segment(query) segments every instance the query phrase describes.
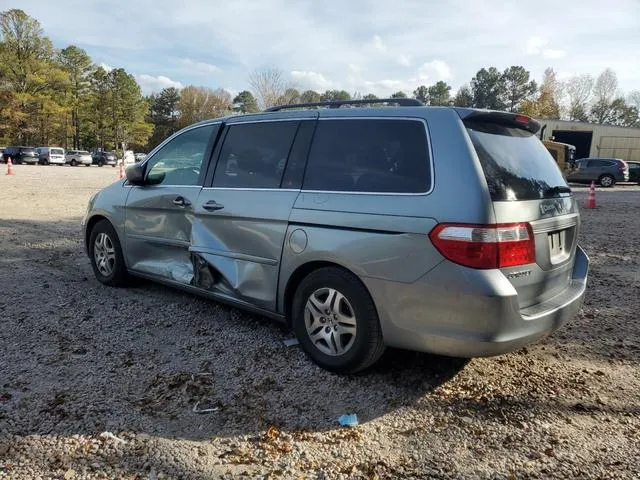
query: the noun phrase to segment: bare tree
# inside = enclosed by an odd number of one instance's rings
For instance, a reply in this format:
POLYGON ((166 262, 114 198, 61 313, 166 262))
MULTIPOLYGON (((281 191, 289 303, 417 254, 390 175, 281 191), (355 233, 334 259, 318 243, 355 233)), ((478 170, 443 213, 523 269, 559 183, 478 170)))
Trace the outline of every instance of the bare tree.
POLYGON ((606 122, 611 115, 613 108, 613 103, 619 95, 617 76, 613 70, 607 68, 599 75, 594 84, 593 90, 594 96, 594 102, 591 108, 591 120, 601 124, 606 122))
POLYGON ((569 109, 568 114, 570 120, 586 121, 587 106, 591 97, 594 81, 593 77, 587 74, 586 75, 572 76, 566 83, 566 91, 569 103, 568 108, 569 109))
POLYGON ((607 68, 597 78, 593 87, 594 99, 596 103, 600 102, 609 104, 616 98, 618 91, 618 83, 616 74, 611 68, 607 68))
POLYGON ((627 98, 627 102, 629 105, 634 107, 640 111, 640 90, 634 90, 629 93, 627 98))
POLYGON ((214 90, 209 88, 190 85, 182 90, 180 98, 178 102, 178 108, 180 115, 178 123, 179 127, 183 127, 205 119, 220 117, 225 115, 232 111, 233 105, 231 93, 223 89, 218 89, 214 90))
POLYGON ((284 73, 279 69, 275 67, 254 70, 249 76, 248 81, 258 101, 259 106, 263 109, 275 105, 283 98, 288 86, 284 77, 284 73))

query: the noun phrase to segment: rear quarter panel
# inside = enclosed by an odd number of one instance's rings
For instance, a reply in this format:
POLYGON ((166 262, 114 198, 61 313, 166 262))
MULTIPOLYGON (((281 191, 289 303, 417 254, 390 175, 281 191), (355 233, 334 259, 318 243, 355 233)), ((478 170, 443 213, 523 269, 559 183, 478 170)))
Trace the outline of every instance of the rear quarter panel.
MULTIPOLYGON (((302 190, 293 207, 283 250, 278 292, 278 310, 284 314, 285 293, 289 280, 296 271, 307 263, 321 261, 335 263, 351 271, 362 278, 373 278, 409 284, 415 282, 444 260, 432 245, 427 235, 438 222, 469 223, 493 223, 494 214, 486 183, 474 150, 457 113, 450 109, 411 107, 380 111, 379 116, 410 118, 426 121, 429 136, 433 170, 433 183, 425 194, 367 194, 336 192, 313 192, 302 190), (305 243, 304 248, 299 244, 302 237, 305 243)), ((331 112, 332 116, 344 117, 365 116, 351 109, 331 112)), ((378 116, 375 108, 366 117, 378 116)))

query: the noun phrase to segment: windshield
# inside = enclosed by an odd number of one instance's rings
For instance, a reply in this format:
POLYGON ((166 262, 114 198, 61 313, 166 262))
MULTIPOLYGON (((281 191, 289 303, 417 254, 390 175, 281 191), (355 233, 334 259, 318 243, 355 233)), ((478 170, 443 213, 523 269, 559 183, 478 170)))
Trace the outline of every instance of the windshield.
POLYGON ((504 126, 496 123, 467 121, 466 126, 484 172, 492 200, 497 201, 507 201, 530 200, 566 195, 568 191, 566 183, 559 168, 551 155, 539 139, 532 133, 522 129, 504 126))

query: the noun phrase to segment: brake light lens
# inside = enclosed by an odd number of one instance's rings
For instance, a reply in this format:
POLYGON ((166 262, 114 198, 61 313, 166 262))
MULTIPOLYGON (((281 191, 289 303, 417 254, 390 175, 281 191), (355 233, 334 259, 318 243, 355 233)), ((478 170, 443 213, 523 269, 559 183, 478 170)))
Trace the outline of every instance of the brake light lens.
POLYGON ((515 121, 518 123, 524 124, 528 124, 530 120, 530 117, 523 115, 518 114, 518 115, 515 116, 515 121))
POLYGON ((444 257, 453 262, 467 267, 479 269, 492 269, 510 267, 535 263, 535 241, 530 224, 526 223, 515 223, 513 224, 479 225, 459 224, 439 224, 430 232, 429 237, 436 248, 444 257))

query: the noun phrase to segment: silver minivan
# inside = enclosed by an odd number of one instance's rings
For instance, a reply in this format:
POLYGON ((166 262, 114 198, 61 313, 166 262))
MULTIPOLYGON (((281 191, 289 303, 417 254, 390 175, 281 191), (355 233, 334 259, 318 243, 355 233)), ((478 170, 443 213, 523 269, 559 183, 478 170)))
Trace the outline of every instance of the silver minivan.
POLYGON ((502 112, 446 107, 426 107, 413 99, 337 102, 276 107, 265 112, 204 121, 181 130, 152 151, 144 161, 127 167, 126 177, 92 196, 83 223, 86 249, 99 282, 122 287, 131 276, 144 277, 288 323, 309 357, 328 370, 344 373, 359 371, 374 363, 388 346, 462 357, 489 356, 512 351, 546 336, 561 326, 582 306, 590 260, 578 245, 579 214, 577 204, 553 158, 535 135, 541 125, 526 116, 502 112), (370 108, 345 108, 373 103, 370 108))
POLYGON ((42 165, 47 165, 51 164, 60 165, 64 165, 66 160, 65 153, 65 149, 58 147, 38 147, 36 151, 38 155, 38 163, 42 165))

